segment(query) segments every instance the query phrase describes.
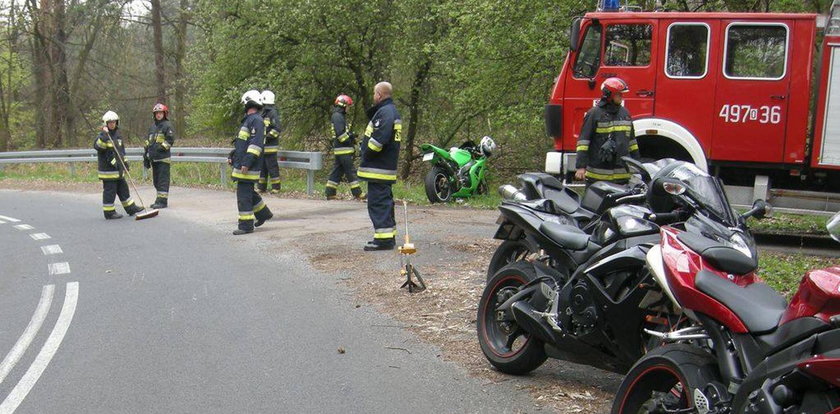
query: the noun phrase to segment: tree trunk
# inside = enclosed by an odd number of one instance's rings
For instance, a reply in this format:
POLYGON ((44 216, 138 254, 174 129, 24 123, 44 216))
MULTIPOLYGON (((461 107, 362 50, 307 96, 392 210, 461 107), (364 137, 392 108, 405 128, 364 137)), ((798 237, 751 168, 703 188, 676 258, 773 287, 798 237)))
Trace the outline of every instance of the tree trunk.
POLYGON ((47 144, 47 135, 51 118, 50 101, 49 97, 51 81, 48 55, 47 50, 47 39, 49 16, 45 9, 49 7, 49 0, 28 0, 27 5, 32 21, 33 35, 30 41, 35 82, 34 100, 33 105, 36 109, 36 118, 35 123, 37 148, 45 148, 47 144))
POLYGON ((52 40, 49 51, 51 66, 54 72, 53 77, 54 84, 52 94, 54 111, 55 135, 53 146, 57 148, 75 143, 74 118, 70 110, 70 94, 67 70, 66 46, 68 38, 65 28, 65 7, 64 0, 52 0, 53 30, 52 40))
POLYGON ((413 151, 414 147, 414 143, 420 120, 420 98, 433 63, 430 56, 425 56, 425 60, 416 71, 415 77, 411 88, 409 105, 410 121, 404 143, 405 153, 401 177, 404 180, 410 176, 414 159, 413 151))
POLYGON ((185 98, 186 80, 184 76, 183 62, 185 57, 186 51, 187 32, 189 17, 189 0, 180 0, 180 10, 176 33, 175 81, 174 104, 173 112, 175 125, 175 132, 183 136, 185 132, 185 115, 186 111, 185 98))
POLYGON ((156 93, 158 102, 164 103, 166 100, 165 70, 164 63, 164 58, 163 41, 161 17, 161 7, 160 0, 151 0, 151 10, 154 42, 155 66, 157 89, 156 93))

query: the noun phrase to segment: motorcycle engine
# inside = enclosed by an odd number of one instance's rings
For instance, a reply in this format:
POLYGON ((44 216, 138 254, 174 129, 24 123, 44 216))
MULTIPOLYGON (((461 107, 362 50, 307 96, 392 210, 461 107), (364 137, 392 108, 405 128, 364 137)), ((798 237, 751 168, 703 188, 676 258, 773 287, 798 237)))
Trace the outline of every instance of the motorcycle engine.
POLYGON ((563 289, 560 296, 565 308, 560 312, 561 319, 564 325, 571 328, 569 330, 576 336, 581 336, 592 332, 595 328, 598 317, 597 308, 593 300, 593 297, 585 281, 580 280, 573 284, 567 284, 563 289))

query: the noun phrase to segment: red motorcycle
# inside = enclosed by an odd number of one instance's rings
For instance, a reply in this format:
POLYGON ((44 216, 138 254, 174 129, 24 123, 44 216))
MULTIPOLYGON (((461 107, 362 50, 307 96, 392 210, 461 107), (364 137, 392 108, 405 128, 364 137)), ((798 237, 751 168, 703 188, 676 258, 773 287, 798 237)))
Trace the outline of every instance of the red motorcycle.
MULTIPOLYGON (((704 234, 695 223, 687 222, 661 228, 661 242, 647 253, 647 264, 657 283, 675 305, 680 320, 662 331, 645 330, 664 343, 638 360, 625 377, 614 400, 612 413, 728 413, 823 413, 840 414, 840 266, 807 272, 790 304, 755 274, 757 264, 754 255, 732 242, 704 234)), ((666 177, 653 182, 688 211, 702 203, 696 195, 704 193, 683 180, 666 177)), ((829 221, 829 233, 840 242, 840 212, 829 221)))

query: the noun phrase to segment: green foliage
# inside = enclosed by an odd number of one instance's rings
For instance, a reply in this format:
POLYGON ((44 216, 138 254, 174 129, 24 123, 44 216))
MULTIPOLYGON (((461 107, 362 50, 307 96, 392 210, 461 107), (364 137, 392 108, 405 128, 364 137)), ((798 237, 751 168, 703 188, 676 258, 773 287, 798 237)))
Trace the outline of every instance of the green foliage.
POLYGON ((759 256, 759 274, 764 281, 781 293, 790 298, 796 290, 803 276, 808 270, 824 268, 832 266, 837 266, 840 262, 837 258, 829 258, 813 256, 802 254, 786 254, 766 252, 761 252, 759 256))

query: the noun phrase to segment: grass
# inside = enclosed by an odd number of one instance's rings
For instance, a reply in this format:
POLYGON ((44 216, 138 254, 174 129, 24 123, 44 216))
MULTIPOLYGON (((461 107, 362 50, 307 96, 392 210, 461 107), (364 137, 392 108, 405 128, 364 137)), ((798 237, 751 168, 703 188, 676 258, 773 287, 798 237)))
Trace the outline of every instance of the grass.
POLYGON ((770 252, 761 252, 759 256, 759 274, 763 280, 775 289, 790 299, 797 289, 802 278, 808 270, 819 269, 834 266, 840 266, 840 259, 812 256, 801 254, 789 254, 770 252))
MULTIPOLYGON (((38 164, 22 164, 8 165, 0 168, 0 179, 10 179, 28 181, 43 181, 71 183, 98 183, 96 163, 40 163, 38 164)), ((171 185, 185 187, 221 189, 234 189, 233 181, 228 180, 226 185, 221 185, 219 164, 197 163, 172 163, 171 185)), ((297 170, 281 169, 282 186, 281 193, 287 196, 299 198, 306 197, 307 183, 305 170, 297 170)), ((394 197, 398 200, 405 200, 414 205, 429 205, 422 182, 408 181, 399 181, 393 186, 394 197)), ((494 209, 500 204, 501 198, 494 190, 487 194, 469 198, 450 203, 452 205, 484 209, 494 209)), ((129 171, 138 183, 151 184, 151 172, 147 173, 147 177, 143 179, 142 165, 138 162, 131 162, 129 171)), ((327 174, 326 170, 316 172, 313 198, 323 197, 327 174)), ((339 196, 349 197, 349 186, 343 183, 339 188, 339 196)), ((229 174, 229 169, 225 168, 226 174, 229 174)), ((367 187, 363 182, 362 187, 367 187)))
POLYGON ((824 216, 806 215, 779 213, 773 213, 773 217, 767 217, 761 220, 750 219, 748 223, 752 231, 768 233, 783 233, 802 234, 827 235, 826 224, 829 217, 824 216))

